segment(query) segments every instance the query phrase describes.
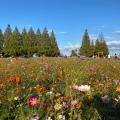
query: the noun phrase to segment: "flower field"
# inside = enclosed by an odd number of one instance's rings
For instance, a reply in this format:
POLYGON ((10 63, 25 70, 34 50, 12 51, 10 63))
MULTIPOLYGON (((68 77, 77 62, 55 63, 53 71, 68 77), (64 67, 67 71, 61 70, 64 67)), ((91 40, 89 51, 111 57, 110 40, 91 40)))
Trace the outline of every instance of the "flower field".
POLYGON ((0 61, 0 120, 120 120, 120 61, 112 59, 105 59, 95 58, 97 59, 87 58, 83 59, 79 58, 49 58, 31 58, 27 59, 23 58, 1 58, 0 61))

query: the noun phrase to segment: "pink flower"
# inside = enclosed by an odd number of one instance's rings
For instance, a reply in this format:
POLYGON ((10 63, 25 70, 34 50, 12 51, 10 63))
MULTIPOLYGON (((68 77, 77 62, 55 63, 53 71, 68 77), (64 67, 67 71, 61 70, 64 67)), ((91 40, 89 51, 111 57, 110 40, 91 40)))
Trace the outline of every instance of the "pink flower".
POLYGON ((38 98, 37 98, 33 96, 33 97, 30 98, 29 101, 30 106, 36 106, 40 103, 39 102, 38 98))
POLYGON ((78 87, 75 83, 73 86, 73 89, 77 90, 78 88, 78 87))
POLYGON ((90 66, 89 65, 89 69, 93 72, 95 70, 94 67, 90 66))

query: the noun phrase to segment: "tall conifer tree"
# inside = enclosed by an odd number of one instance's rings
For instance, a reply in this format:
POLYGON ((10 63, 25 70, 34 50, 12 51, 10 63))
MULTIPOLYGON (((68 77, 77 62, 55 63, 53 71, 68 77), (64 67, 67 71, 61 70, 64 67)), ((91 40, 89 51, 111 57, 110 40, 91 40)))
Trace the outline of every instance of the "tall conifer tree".
POLYGON ((58 47, 58 45, 56 41, 55 35, 53 29, 50 36, 50 42, 51 46, 50 44, 51 48, 50 50, 51 56, 55 57, 53 56, 57 56, 60 55, 60 51, 58 47))
POLYGON ((89 57, 90 55, 90 40, 87 29, 86 29, 83 37, 82 44, 80 48, 79 55, 89 57))
POLYGON ((27 53, 29 57, 32 57, 35 52, 35 41, 36 37, 35 39, 35 34, 32 28, 33 27, 31 27, 28 32, 28 40, 27 49, 27 53))
POLYGON ((25 27, 22 32, 22 41, 23 45, 22 46, 22 55, 27 55, 27 47, 28 41, 28 37, 27 32, 25 27))
POLYGON ((44 56, 49 56, 49 47, 50 49, 49 43, 50 39, 49 41, 49 36, 47 28, 45 27, 41 36, 41 53, 44 54, 46 55, 44 56))
POLYGON ((15 27, 15 28, 9 42, 10 48, 10 56, 13 56, 11 55, 16 56, 20 56, 21 54, 21 38, 20 33, 17 27, 15 27))
POLYGON ((12 31, 10 26, 9 23, 4 33, 4 48, 3 53, 4 51, 4 56, 6 57, 10 56, 10 48, 11 46, 9 44, 10 39, 12 35, 12 31))
POLYGON ((4 41, 3 40, 3 36, 1 28, 0 30, 0 54, 2 54, 3 50, 4 41))
POLYGON ((41 33, 39 28, 38 27, 36 34, 36 52, 37 56, 41 56, 42 55, 41 50, 41 44, 42 46, 41 41, 41 33))

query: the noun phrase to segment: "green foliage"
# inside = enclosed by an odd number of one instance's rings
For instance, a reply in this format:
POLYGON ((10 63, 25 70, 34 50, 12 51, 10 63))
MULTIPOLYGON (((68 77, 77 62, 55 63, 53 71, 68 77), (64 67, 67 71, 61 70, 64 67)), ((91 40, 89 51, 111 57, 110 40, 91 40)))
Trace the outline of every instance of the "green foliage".
POLYGON ((0 30, 0 54, 2 54, 3 46, 4 41, 3 40, 3 36, 1 28, 0 30))
POLYGON ((89 57, 90 55, 91 46, 90 45, 90 40, 87 29, 86 29, 83 37, 82 44, 80 48, 79 55, 89 57))
POLYGON ((40 118, 35 120, 45 120, 49 117, 54 120, 58 120, 56 119, 60 116, 64 116, 66 120, 107 120, 120 120, 120 95, 119 97, 120 89, 120 83, 119 79, 120 71, 120 62, 113 59, 90 59, 86 58, 83 60, 76 58, 66 58, 68 59, 60 58, 46 58, 42 59, 38 58, 32 58, 26 59, 20 58, 16 60, 12 58, 6 58, 0 59, 0 65, 1 69, 0 74, 1 79, 0 82, 0 120, 22 120, 33 119, 36 115, 40 118), (35 106, 30 106, 30 99, 32 96, 36 97, 40 102, 35 106), (20 77, 20 82, 16 81, 16 76, 20 77))
POLYGON ((12 36, 12 31, 9 24, 8 25, 4 33, 4 49, 3 50, 5 58, 6 57, 10 56, 10 44, 9 44, 11 36, 12 36))
POLYGON ((89 36, 86 28, 85 33, 83 37, 82 44, 80 48, 79 55, 89 57, 95 55, 97 55, 98 52, 103 52, 104 55, 108 55, 109 52, 108 47, 105 41, 102 33, 101 33, 95 43, 95 46, 92 40, 92 42, 90 45, 90 41, 89 36))
POLYGON ((50 36, 50 55, 54 57, 59 55, 60 53, 60 51, 57 44, 55 36, 53 29, 50 36))
POLYGON ((102 34, 103 33, 101 33, 96 41, 95 46, 95 53, 102 52, 103 52, 104 55, 108 55, 109 52, 108 47, 106 43, 102 34))

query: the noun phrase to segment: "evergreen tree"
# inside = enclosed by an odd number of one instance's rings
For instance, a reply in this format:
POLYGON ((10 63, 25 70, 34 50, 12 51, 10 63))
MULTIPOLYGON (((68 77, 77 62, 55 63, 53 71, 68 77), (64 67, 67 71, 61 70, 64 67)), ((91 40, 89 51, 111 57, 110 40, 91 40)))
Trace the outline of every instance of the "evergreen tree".
POLYGON ((35 39, 35 34, 32 28, 33 27, 31 27, 28 32, 28 39, 27 43, 28 41, 27 48, 27 53, 29 57, 32 57, 35 52, 35 41, 36 37, 35 39))
POLYGON ((11 46, 9 44, 10 39, 12 35, 12 31, 9 24, 8 25, 4 33, 4 49, 3 50, 5 58, 6 57, 10 56, 10 48, 11 46))
POLYGON ((27 55, 27 49, 28 45, 27 47, 28 41, 28 35, 26 29, 24 28, 22 32, 22 44, 23 42, 22 49, 22 55, 27 55))
POLYGON ((1 28, 0 31, 0 54, 2 54, 3 48, 3 44, 4 40, 3 42, 3 36, 1 28))
POLYGON ((102 33, 101 33, 97 39, 95 45, 95 51, 96 53, 101 52, 103 52, 104 55, 107 55, 109 52, 108 47, 105 41, 102 33))
POLYGON ((91 48, 90 43, 90 41, 87 29, 86 29, 83 37, 82 44, 79 51, 79 55, 89 57, 91 55, 90 52, 91 49, 89 48, 91 48))
POLYGON ((42 55, 41 50, 41 44, 42 46, 41 41, 41 33, 39 28, 38 27, 36 34, 36 41, 35 45, 36 47, 36 55, 38 56, 42 55))
POLYGON ((48 32, 46 27, 45 27, 41 36, 41 54, 44 54, 45 56, 49 56, 50 52, 50 46, 49 45, 50 41, 48 32))
POLYGON ((15 27, 15 30, 14 30, 9 42, 10 48, 10 56, 20 56, 21 54, 21 38, 20 33, 17 27, 15 27))
POLYGON ((95 46, 93 40, 92 41, 92 42, 90 46, 91 48, 90 52, 90 56, 96 55, 95 54, 95 46))
POLYGON ((53 29, 50 36, 50 45, 51 43, 50 48, 51 46, 50 50, 50 54, 52 57, 57 56, 60 54, 60 51, 57 44, 55 36, 53 29))

